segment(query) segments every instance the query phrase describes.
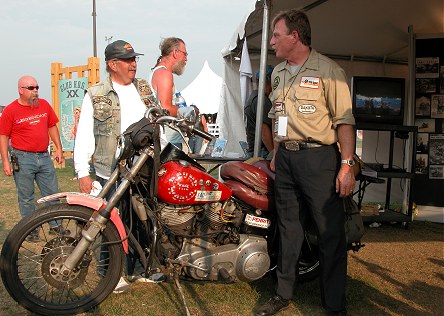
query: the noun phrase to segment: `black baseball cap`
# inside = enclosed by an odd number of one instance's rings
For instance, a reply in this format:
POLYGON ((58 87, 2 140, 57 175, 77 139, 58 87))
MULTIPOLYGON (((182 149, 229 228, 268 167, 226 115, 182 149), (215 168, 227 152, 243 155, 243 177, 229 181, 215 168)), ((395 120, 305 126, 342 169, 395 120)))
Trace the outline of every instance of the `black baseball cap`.
POLYGON ((105 50, 105 59, 106 61, 117 58, 118 59, 126 59, 145 54, 137 53, 135 52, 132 46, 127 42, 122 40, 118 40, 113 42, 108 45, 107 46, 105 50))

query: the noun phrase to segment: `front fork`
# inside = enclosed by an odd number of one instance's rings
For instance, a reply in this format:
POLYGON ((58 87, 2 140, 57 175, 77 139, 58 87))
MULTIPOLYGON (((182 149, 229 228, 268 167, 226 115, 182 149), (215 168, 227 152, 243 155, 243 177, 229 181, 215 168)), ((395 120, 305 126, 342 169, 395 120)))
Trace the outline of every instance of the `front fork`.
POLYGON ((67 257, 61 270, 63 275, 68 276, 74 268, 78 266, 83 257, 100 232, 106 228, 111 216, 111 212, 121 199, 138 173, 152 153, 152 148, 146 147, 141 151, 139 159, 136 161, 131 169, 127 170, 124 164, 118 165, 105 185, 99 196, 103 198, 110 189, 116 182, 120 174, 123 178, 115 193, 111 197, 105 208, 99 211, 94 213, 89 222, 82 230, 82 237, 70 255, 67 257))

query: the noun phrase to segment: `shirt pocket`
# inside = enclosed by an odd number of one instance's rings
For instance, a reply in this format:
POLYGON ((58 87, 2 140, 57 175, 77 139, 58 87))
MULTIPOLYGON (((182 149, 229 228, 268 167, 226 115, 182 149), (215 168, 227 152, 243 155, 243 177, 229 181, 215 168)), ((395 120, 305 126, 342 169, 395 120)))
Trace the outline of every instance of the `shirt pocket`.
POLYGON ((112 117, 112 105, 106 102, 100 102, 95 104, 94 105, 94 112, 93 114, 94 118, 102 122, 112 117))
POLYGON ((93 116, 95 120, 95 134, 100 135, 104 135, 108 136, 112 134, 114 121, 113 119, 113 110, 111 100, 107 99, 108 100, 102 100, 93 104, 93 116))
POLYGON ((322 111, 322 102, 320 102, 322 93, 320 89, 297 89, 294 93, 293 97, 296 107, 296 112, 299 119, 309 119, 311 120, 320 116, 322 111))

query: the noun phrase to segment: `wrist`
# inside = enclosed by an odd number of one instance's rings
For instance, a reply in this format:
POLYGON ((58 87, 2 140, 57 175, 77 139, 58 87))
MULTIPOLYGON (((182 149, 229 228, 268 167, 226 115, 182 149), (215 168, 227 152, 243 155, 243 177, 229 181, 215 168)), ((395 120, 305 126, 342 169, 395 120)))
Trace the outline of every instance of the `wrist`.
POLYGON ((353 167, 356 163, 354 159, 342 159, 341 161, 341 165, 348 165, 349 167, 353 167))

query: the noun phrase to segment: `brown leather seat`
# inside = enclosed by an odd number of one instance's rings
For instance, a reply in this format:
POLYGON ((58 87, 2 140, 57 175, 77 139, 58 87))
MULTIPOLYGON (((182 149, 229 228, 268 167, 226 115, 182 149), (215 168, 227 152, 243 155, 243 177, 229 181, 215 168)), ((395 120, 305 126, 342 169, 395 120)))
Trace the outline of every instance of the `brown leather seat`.
POLYGON ((273 187, 274 185, 274 173, 271 171, 269 161, 261 160, 250 164, 244 162, 236 161, 229 162, 222 165, 220 172, 220 177, 224 180, 224 184, 228 186, 232 191, 234 196, 254 207, 265 211, 274 209, 273 187))

